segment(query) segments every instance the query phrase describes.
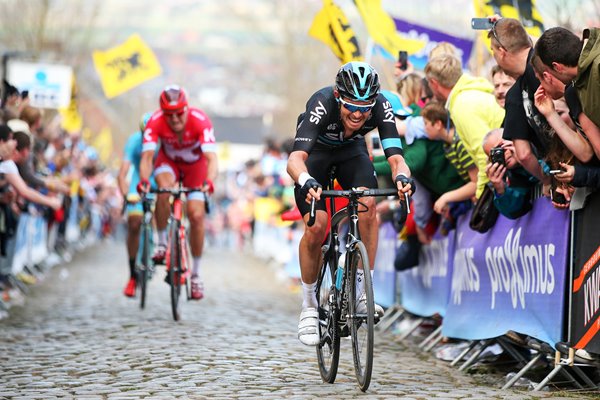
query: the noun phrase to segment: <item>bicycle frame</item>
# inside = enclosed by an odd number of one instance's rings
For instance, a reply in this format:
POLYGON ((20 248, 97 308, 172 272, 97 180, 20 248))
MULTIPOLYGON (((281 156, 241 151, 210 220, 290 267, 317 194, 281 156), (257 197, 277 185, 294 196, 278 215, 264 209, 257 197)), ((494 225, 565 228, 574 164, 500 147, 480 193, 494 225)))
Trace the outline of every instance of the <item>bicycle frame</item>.
MULTIPOLYGON (((340 337, 351 336, 355 372, 360 389, 366 391, 370 383, 373 364, 373 327, 376 321, 371 275, 368 270, 362 275, 364 290, 362 294, 358 290, 357 271, 362 268, 368 269, 370 265, 367 249, 361 239, 359 227, 359 213, 367 206, 360 202, 361 197, 398 195, 397 189, 354 189, 348 190, 322 190, 321 195, 328 199, 330 207, 330 230, 322 250, 322 265, 317 282, 320 342, 317 346, 317 355, 321 376, 324 382, 334 383, 338 368, 340 347, 340 337), (343 269, 339 264, 341 252, 339 228, 344 220, 348 220, 348 231, 343 234, 346 253, 343 269), (342 197, 348 199, 348 204, 336 212, 334 197, 342 197), (358 312, 357 307, 359 296, 365 306, 358 312)), ((307 226, 311 226, 316 217, 314 198, 307 226)), ((329 189, 333 186, 335 168, 329 171, 329 189)))

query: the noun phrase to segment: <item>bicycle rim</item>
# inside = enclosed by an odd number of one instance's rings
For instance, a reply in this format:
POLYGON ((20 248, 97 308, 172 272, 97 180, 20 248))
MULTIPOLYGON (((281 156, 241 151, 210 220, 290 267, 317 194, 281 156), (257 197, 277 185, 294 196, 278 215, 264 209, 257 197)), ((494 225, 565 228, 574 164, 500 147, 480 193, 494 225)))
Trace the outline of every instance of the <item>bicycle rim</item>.
POLYGON ((340 338, 338 332, 337 320, 338 322, 336 307, 330 301, 330 294, 335 302, 337 293, 334 284, 333 272, 330 268, 327 255, 325 255, 317 285, 317 297, 319 317, 319 328, 320 342, 316 347, 318 362, 321 376, 324 382, 329 383, 334 383, 337 373, 339 361, 340 347, 340 338))
POLYGON ((140 306, 143 310, 145 307, 146 299, 148 282, 149 278, 149 264, 150 260, 149 249, 149 237, 148 233, 146 229, 142 229, 142 246, 141 269, 138 278, 140 281, 141 296, 140 301, 140 306))
POLYGON ((365 246, 362 242, 357 242, 351 251, 349 269, 349 304, 350 314, 349 321, 355 371, 356 376, 359 386, 362 391, 366 391, 370 384, 372 372, 373 362, 374 326, 374 314, 375 314, 373 290, 371 276, 369 270, 369 261, 365 246), (360 268, 364 268, 364 292, 366 299, 366 314, 356 314, 356 271, 360 268))
POLYGON ((171 304, 172 312, 174 320, 179 321, 180 319, 180 312, 179 299, 181 290, 180 267, 181 269, 180 260, 180 249, 177 224, 173 222, 170 238, 170 243, 169 276, 170 282, 171 304))

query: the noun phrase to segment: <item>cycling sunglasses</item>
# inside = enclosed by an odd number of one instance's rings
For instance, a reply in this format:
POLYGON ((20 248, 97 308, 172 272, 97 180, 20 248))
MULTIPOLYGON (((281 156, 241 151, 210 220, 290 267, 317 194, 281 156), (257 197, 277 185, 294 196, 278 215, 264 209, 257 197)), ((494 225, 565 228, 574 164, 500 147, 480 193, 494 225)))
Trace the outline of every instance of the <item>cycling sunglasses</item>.
POLYGON ((174 116, 181 117, 183 116, 186 110, 185 108, 180 110, 172 112, 167 112, 163 111, 163 114, 165 114, 165 116, 170 117, 174 116))
POLYGON ((370 111, 373 107, 375 105, 375 101, 370 104, 364 105, 358 105, 345 101, 343 98, 339 97, 338 99, 346 109, 352 113, 358 111, 362 113, 366 113, 370 111))

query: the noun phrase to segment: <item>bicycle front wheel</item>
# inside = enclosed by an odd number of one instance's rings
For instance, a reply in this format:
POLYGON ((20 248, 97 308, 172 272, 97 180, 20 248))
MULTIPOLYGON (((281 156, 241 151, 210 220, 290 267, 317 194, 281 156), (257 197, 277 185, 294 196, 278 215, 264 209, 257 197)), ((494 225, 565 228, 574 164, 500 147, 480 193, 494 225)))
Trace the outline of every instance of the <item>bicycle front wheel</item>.
POLYGON ((370 385, 373 363, 374 325, 374 318, 375 314, 374 299, 369 260, 364 244, 359 241, 353 247, 350 251, 349 274, 348 284, 349 302, 349 310, 350 312, 349 321, 355 371, 359 386, 362 391, 366 391, 370 385), (362 284, 356 282, 357 277, 356 272, 360 269, 364 270, 364 279, 362 284), (361 291, 357 293, 357 289, 361 291))
POLYGON ((319 367, 321 376, 324 382, 331 383, 335 381, 338 369, 340 349, 340 339, 338 329, 338 313, 336 304, 337 296, 337 291, 334 285, 334 271, 330 265, 328 254, 323 257, 321 271, 317 283, 317 296, 319 319, 319 330, 320 342, 316 348, 319 367))
POLYGON ((141 257, 141 263, 139 273, 137 277, 139 281, 141 292, 140 302, 140 306, 143 310, 145 307, 147 290, 148 282, 150 278, 150 264, 151 260, 150 255, 150 229, 143 227, 141 233, 142 252, 141 257))
POLYGON ((179 321, 181 316, 179 300, 181 291, 181 261, 179 231, 179 227, 177 222, 172 222, 169 234, 169 275, 171 302, 172 314, 175 321, 179 321))

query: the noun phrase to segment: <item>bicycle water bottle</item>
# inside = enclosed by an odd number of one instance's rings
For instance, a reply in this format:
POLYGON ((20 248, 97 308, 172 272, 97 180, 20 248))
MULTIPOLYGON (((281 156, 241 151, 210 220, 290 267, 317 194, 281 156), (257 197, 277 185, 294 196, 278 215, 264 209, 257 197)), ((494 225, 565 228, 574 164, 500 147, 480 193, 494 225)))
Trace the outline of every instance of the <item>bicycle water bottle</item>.
POLYGON ((342 283, 344 272, 346 254, 345 252, 340 255, 338 262, 338 265, 336 275, 336 283, 335 283, 337 290, 341 290, 342 286, 342 283))

